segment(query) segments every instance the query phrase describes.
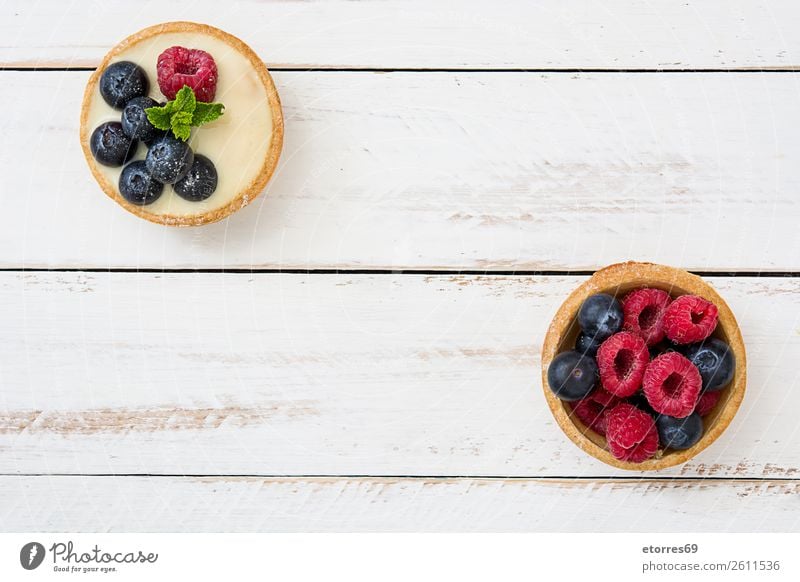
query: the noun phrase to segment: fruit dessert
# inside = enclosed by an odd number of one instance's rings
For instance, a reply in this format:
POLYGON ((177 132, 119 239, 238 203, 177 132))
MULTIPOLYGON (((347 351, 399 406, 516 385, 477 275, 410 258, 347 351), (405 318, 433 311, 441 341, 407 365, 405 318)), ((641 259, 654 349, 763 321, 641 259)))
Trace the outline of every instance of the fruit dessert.
POLYGON ((88 82, 82 106, 80 140, 91 171, 105 193, 130 212, 157 223, 179 226, 199 225, 219 220, 251 202, 265 187, 277 164, 283 140, 283 120, 279 99, 268 70, 253 51, 239 39, 213 27, 187 22, 173 22, 147 28, 121 42, 109 52, 88 82))
POLYGON ((543 371, 548 402, 562 428, 579 446, 605 462, 622 468, 655 469, 683 462, 715 440, 731 420, 743 397, 745 376, 745 350, 733 315, 720 296, 704 280, 678 269, 644 263, 625 263, 599 271, 565 302, 549 330, 543 353, 543 371))

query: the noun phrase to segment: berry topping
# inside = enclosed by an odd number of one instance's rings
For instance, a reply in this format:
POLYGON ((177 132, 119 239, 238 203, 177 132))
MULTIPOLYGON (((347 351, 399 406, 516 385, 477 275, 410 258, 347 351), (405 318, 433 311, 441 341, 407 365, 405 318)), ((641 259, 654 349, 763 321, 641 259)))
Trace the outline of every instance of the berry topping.
POLYGON ((643 392, 640 390, 626 400, 626 401, 635 406, 641 410, 649 414, 654 417, 658 416, 658 413, 654 411, 648 402, 643 392))
POLYGON ((121 119, 122 127, 126 134, 132 139, 137 139, 142 141, 146 144, 151 144, 157 138, 161 136, 164 132, 154 127, 150 122, 145 113, 145 109, 160 106, 156 101, 148 97, 137 97, 129 100, 123 111, 121 119))
POLYGON ((119 180, 119 189, 122 196, 130 203, 143 206, 154 202, 161 196, 164 187, 163 184, 153 179, 148 170, 144 161, 139 160, 129 163, 122 171, 119 180))
POLYGON ((90 137, 90 150, 95 159, 101 164, 114 167, 123 165, 135 155, 138 143, 127 136, 120 122, 106 122, 97 127, 90 137))
POLYGON ((612 408, 621 401, 615 396, 609 393, 598 385, 588 397, 576 402, 572 404, 572 409, 574 413, 582 423, 592 430, 602 435, 605 435, 606 427, 605 414, 608 409, 612 408))
POLYGON ((586 398, 576 402, 571 405, 574 414, 585 426, 601 435, 605 435, 606 427, 606 422, 605 418, 606 408, 590 398, 586 398))
POLYGON ((659 439, 654 418, 630 404, 623 402, 605 413, 606 435, 609 449, 613 456, 620 460, 632 462, 642 462, 652 457, 658 451, 659 439))
POLYGON ((111 64, 102 74, 99 83, 99 90, 104 100, 115 109, 123 109, 131 99, 146 95, 149 90, 149 83, 146 73, 140 66, 128 61, 122 61, 111 64))
POLYGON ((578 336, 575 346, 575 350, 583 354, 593 357, 595 357, 598 350, 603 340, 600 340, 593 336, 591 336, 581 332, 578 336))
POLYGON ((664 339, 663 317, 667 307, 671 301, 669 294, 662 290, 651 288, 642 288, 629 293, 622 301, 622 306, 624 314, 624 329, 642 336, 649 347, 653 346, 664 339))
POLYGON ((735 368, 735 357, 729 346, 724 342, 714 337, 700 344, 689 346, 686 351, 686 356, 699 370, 702 380, 703 391, 719 391, 733 380, 735 368))
POLYGON ((700 414, 693 413, 684 418, 676 418, 671 416, 663 415, 656 418, 656 424, 660 441, 665 448, 680 449, 688 449, 698 442, 702 436, 704 428, 700 414))
POLYGON ((718 318, 718 311, 715 305, 700 297, 692 295, 684 295, 677 298, 667 307, 663 320, 666 336, 676 344, 685 344, 699 342, 710 336, 716 327, 718 318))
POLYGON ((695 410, 700 416, 705 416, 711 412, 720 400, 722 393, 721 391, 704 391, 699 398, 695 410))
POLYGON ((675 351, 683 353, 685 346, 679 346, 670 342, 666 339, 653 346, 648 346, 650 354, 651 359, 656 357, 661 354, 666 352, 675 351))
POLYGON ((174 46, 162 52, 157 61, 157 74, 159 87, 163 94, 170 100, 175 99, 177 93, 182 87, 187 86, 193 90, 198 101, 207 102, 213 101, 215 96, 218 76, 216 63, 211 55, 205 51, 177 46, 174 46))
POLYGON ((597 352, 597 360, 602 386, 609 392, 620 397, 626 397, 634 394, 641 385, 643 376, 649 360, 649 354, 644 340, 638 335, 628 332, 619 332, 604 341, 597 352))
POLYGON ((612 407, 618 403, 620 399, 606 390, 601 386, 598 385, 594 391, 590 394, 589 398, 605 407, 612 407))
POLYGON ((650 362, 645 372, 643 382, 643 391, 651 407, 658 413, 681 418, 688 416, 695 409, 700 391, 702 382, 699 371, 687 358, 676 352, 668 352, 657 357, 650 362))
POLYGON ((192 165, 188 173, 181 179, 173 185, 173 188, 178 195, 187 200, 192 201, 201 201, 210 197, 214 192, 217 186, 218 177, 216 169, 213 163, 206 157, 200 154, 196 154, 192 165))
POLYGON ((148 170, 154 178, 160 182, 172 184, 183 178, 189 171, 194 160, 194 154, 188 143, 178 140, 169 133, 154 142, 148 151, 145 159, 148 170))
POLYGON ((583 399, 591 393, 595 386, 597 378, 597 365, 594 360, 575 351, 567 351, 559 354, 553 359, 548 368, 548 383, 550 388, 557 397, 566 401, 575 401, 583 399))
POLYGON ((620 330, 623 322, 623 312, 619 301, 611 295, 600 293, 588 297, 582 304, 578 314, 578 322, 583 332, 597 341, 602 341, 620 330))

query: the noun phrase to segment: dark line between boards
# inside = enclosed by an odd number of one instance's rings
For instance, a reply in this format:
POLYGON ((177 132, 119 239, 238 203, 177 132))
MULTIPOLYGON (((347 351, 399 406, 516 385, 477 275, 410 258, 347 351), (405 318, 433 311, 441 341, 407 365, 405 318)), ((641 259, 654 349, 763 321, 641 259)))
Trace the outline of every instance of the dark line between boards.
MULTIPOLYGON (((413 275, 436 276, 517 276, 521 277, 540 276, 591 276, 595 270, 511 270, 437 269, 352 269, 252 268, 248 269, 242 268, 221 269, 205 268, 170 268, 166 269, 150 268, 56 268, 34 267, 0 267, 0 272, 19 273, 69 273, 174 274, 241 274, 250 275, 273 274, 312 275, 413 275)), ((750 277, 765 278, 793 278, 800 277, 800 271, 705 271, 691 270, 691 272, 702 277, 715 277, 738 278, 750 277)))
POLYGON ((302 479, 395 479, 418 480, 486 480, 509 481, 571 481, 588 482, 605 481, 650 482, 654 481, 665 482, 709 482, 775 482, 800 483, 800 477, 735 477, 713 476, 519 476, 485 475, 381 475, 355 474, 350 475, 328 474, 185 474, 113 473, 78 474, 72 473, 0 473, 0 477, 44 477, 107 478, 112 477, 135 478, 184 478, 188 479, 207 478, 302 479))
MULTIPOLYGON (((618 68, 417 68, 409 67, 387 68, 356 67, 342 68, 331 68, 313 67, 309 68, 293 67, 268 67, 271 72, 289 72, 330 73, 349 72, 380 73, 518 73, 545 74, 579 74, 584 73, 613 74, 679 74, 744 73, 795 73, 800 72, 800 66, 776 68, 618 68)), ((6 71, 13 72, 93 72, 97 67, 90 67, 78 66, 74 67, 20 66, 0 66, 0 72, 6 71)))

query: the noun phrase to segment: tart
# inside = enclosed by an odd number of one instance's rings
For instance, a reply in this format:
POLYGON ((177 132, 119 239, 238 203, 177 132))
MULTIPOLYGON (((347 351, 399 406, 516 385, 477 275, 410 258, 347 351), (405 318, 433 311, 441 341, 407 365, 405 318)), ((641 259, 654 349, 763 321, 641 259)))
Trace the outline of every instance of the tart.
MULTIPOLYGON (((283 143, 283 117, 279 97, 268 70, 252 49, 236 37, 211 26, 189 22, 170 22, 149 27, 123 40, 108 53, 88 81, 81 108, 80 141, 90 170, 105 194, 131 213, 156 223, 174 226, 195 226, 217 221, 245 206, 261 193, 275 170, 283 143), (204 55, 210 68, 205 78, 213 84, 211 92, 195 87, 192 96, 198 107, 212 95, 219 106, 220 117, 199 127, 192 127, 191 132, 177 140, 179 146, 187 150, 186 165, 168 177, 150 171, 148 156, 155 140, 132 139, 129 151, 123 156, 105 155, 102 148, 126 139, 119 129, 123 108, 133 100, 110 100, 104 73, 129 65, 146 78, 137 85, 126 76, 127 88, 135 84, 132 94, 146 101, 139 113, 149 106, 163 107, 178 97, 162 90, 162 56, 178 49, 204 55), (150 191, 137 197, 129 195, 130 186, 153 178, 150 191), (206 187, 200 194, 189 189, 204 179, 206 187)), ((161 127, 159 136, 175 137, 170 130, 161 127)), ((173 73, 188 73, 179 62, 173 73)))
MULTIPOLYGON (((680 269, 650 263, 628 262, 610 266, 598 271, 574 291, 559 308, 547 332, 542 350, 542 381, 546 401, 560 428, 583 451, 609 465, 623 469, 640 471, 657 470, 686 462, 715 441, 730 424, 744 397, 746 381, 746 354, 741 332, 732 311, 715 289, 701 278, 680 269), (663 396, 648 391, 663 365, 673 365, 676 371, 697 352, 698 346, 728 345, 729 373, 722 383, 713 384, 693 369, 688 370, 702 385, 702 392, 692 394, 694 410, 679 410, 680 401, 669 402, 681 422, 693 420, 698 424, 697 437, 684 447, 672 447, 658 428, 660 439, 650 440, 643 431, 634 439, 629 431, 625 436, 645 451, 641 456, 620 454, 617 434, 612 435, 610 423, 617 421, 627 430, 635 432, 639 416, 654 429, 660 419, 675 420, 666 413, 652 409, 648 404, 666 405, 655 398, 663 396), (577 352, 583 357, 592 352, 591 362, 597 371, 595 391, 581 394, 582 387, 573 383, 569 387, 578 394, 559 394, 548 374, 553 361, 577 352), (586 318, 584 308, 594 298, 609 299, 609 295, 624 305, 625 327, 602 331, 613 334, 606 338, 601 335, 594 353, 583 339, 586 318), (634 395, 634 385, 625 386, 623 382, 605 382, 602 359, 619 346, 628 347, 628 355, 645 353, 644 378, 636 378, 642 385, 634 395), (636 293, 636 299, 649 294, 652 305, 658 305, 665 293, 669 295, 670 307, 664 307, 664 326, 672 325, 671 338, 655 337, 652 327, 642 331, 636 324, 630 325, 627 319, 636 301, 627 299, 636 293), (682 328, 678 312, 691 301, 715 306, 710 309, 716 321, 699 334, 705 336, 701 341, 690 335, 702 327, 686 331, 702 318, 689 317, 682 328), (580 408, 590 400, 588 393, 596 403, 593 416, 580 408), (670 348, 660 347, 666 341, 670 348)), ((627 357, 629 369, 633 369, 632 358, 627 357)), ((691 388, 689 380, 683 386, 691 388)))

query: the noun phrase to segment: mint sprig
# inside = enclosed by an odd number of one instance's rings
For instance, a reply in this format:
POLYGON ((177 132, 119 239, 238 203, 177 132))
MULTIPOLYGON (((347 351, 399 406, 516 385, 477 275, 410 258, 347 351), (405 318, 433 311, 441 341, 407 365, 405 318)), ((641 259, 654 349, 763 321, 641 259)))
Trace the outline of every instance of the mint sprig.
POLYGON ((191 134, 191 127, 197 127, 214 121, 224 114, 224 105, 220 103, 214 103, 198 102, 192 89, 186 85, 178 91, 174 100, 168 102, 163 106, 153 107, 144 109, 148 119, 154 127, 163 130, 171 130, 175 137, 183 141, 187 141, 191 134))

